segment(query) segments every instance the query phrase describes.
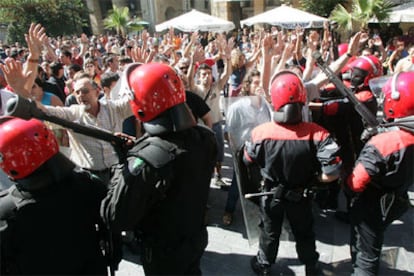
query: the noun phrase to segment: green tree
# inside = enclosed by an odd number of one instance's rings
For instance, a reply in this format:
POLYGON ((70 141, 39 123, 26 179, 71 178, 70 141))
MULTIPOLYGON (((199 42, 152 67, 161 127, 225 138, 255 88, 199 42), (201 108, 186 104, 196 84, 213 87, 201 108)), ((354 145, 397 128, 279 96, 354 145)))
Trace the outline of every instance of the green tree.
POLYGON ((332 12, 330 18, 338 23, 339 27, 344 29, 350 32, 358 30, 358 28, 365 29, 368 27, 369 20, 375 16, 379 22, 388 18, 391 11, 395 4, 388 0, 353 0, 350 12, 342 5, 338 4, 332 12))
POLYGON ((349 1, 345 0, 300 0, 299 2, 302 9, 310 13, 318 15, 324 17, 329 17, 330 14, 337 4, 341 4, 343 5, 347 3, 349 1))
POLYGON ((0 21, 9 24, 8 33, 8 38, 9 42, 18 41, 24 43, 24 36, 32 22, 39 23, 46 28, 48 35, 53 36, 79 34, 82 32, 82 27, 88 24, 87 18, 89 13, 82 0, 0 0, 0 21))
POLYGON ((125 37, 127 30, 127 25, 130 20, 129 13, 129 9, 130 8, 126 7, 119 8, 115 6, 112 8, 114 9, 109 11, 108 15, 104 20, 104 26, 109 29, 115 29, 115 31, 123 37, 125 37))

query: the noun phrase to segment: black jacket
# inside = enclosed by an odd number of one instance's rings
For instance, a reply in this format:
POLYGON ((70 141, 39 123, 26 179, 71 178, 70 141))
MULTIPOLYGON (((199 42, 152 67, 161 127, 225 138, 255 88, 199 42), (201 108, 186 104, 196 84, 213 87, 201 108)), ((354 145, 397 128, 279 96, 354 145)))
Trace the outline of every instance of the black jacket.
MULTIPOLYGON (((11 195, 16 200, 24 199, 30 202, 15 210, 14 216, 7 218, 8 226, 6 230, 1 233, 1 275, 19 275, 37 274, 42 275, 106 275, 106 265, 99 246, 100 237, 96 229, 96 224, 101 223, 99 216, 99 208, 101 199, 105 196, 106 189, 102 183, 94 181, 89 173, 83 172, 77 172, 72 170, 66 174, 62 171, 63 177, 59 183, 54 183, 36 191, 30 192, 24 192, 16 188, 12 190, 11 195)), ((2 208, 5 197, 0 197, 0 208, 2 208)))

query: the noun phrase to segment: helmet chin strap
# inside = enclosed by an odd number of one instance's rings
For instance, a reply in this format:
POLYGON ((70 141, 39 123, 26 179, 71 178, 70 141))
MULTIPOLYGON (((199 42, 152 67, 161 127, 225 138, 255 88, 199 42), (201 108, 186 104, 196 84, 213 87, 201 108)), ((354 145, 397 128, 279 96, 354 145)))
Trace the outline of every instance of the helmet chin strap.
POLYGON ((303 104, 299 103, 294 103, 290 104, 285 105, 277 111, 273 113, 273 120, 278 123, 285 124, 297 124, 301 122, 302 122, 302 108, 303 104))
POLYGON ((177 132, 194 126, 197 124, 191 111, 185 102, 180 104, 176 105, 166 111, 152 120, 147 122, 144 122, 143 125, 147 133, 152 136, 159 135, 171 132, 177 132))
POLYGON ((39 191, 63 181, 64 178, 67 177, 68 173, 74 169, 75 165, 61 153, 59 152, 48 160, 37 169, 31 174, 25 178, 16 180, 16 185, 19 189, 19 190, 31 192, 39 191))

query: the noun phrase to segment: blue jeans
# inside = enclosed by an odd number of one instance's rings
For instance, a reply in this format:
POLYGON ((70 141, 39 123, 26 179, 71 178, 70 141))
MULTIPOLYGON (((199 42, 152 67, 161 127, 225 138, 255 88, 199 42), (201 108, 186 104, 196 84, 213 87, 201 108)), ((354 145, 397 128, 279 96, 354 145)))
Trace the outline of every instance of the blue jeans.
POLYGON ((235 172, 234 168, 233 171, 233 173, 231 185, 228 191, 227 199, 225 207, 225 212, 233 213, 235 210, 237 202, 239 198, 239 193, 236 175, 235 172))
POLYGON ((222 126, 222 122, 220 121, 218 122, 213 124, 212 126, 212 130, 214 131, 217 144, 217 159, 216 161, 221 163, 224 159, 224 139, 222 126))

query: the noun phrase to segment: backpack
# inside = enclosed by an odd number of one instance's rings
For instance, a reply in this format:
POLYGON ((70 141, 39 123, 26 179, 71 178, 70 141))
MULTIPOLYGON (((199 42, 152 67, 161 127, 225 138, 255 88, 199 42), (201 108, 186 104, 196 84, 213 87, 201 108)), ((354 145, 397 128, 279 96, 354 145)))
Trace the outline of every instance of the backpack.
POLYGON ((151 205, 164 198, 173 175, 172 166, 167 166, 185 151, 174 144, 158 137, 150 137, 146 136, 145 139, 140 139, 136 145, 126 153, 125 161, 119 164, 115 165, 111 168, 111 179, 108 193, 101 203, 100 215, 106 224, 113 232, 121 231, 134 230, 140 219, 144 216, 151 205), (149 187, 143 184, 140 176, 144 168, 149 166, 151 171, 155 171, 156 179, 161 179, 157 183, 156 187, 149 187))
POLYGON ((18 191, 15 185, 13 185, 7 189, 0 192, 0 252, 3 252, 0 255, 0 274, 3 275, 8 274, 12 271, 15 271, 13 267, 14 267, 13 259, 8 255, 12 249, 12 241, 11 236, 13 232, 14 219, 15 215, 19 209, 27 205, 36 202, 30 196, 26 197, 18 191))
POLYGON ((0 233, 4 232, 8 227, 8 220, 12 220, 15 214, 18 210, 26 205, 27 205, 36 201, 30 197, 25 197, 20 193, 16 195, 15 191, 18 193, 17 187, 14 185, 9 188, 0 192, 0 233))

